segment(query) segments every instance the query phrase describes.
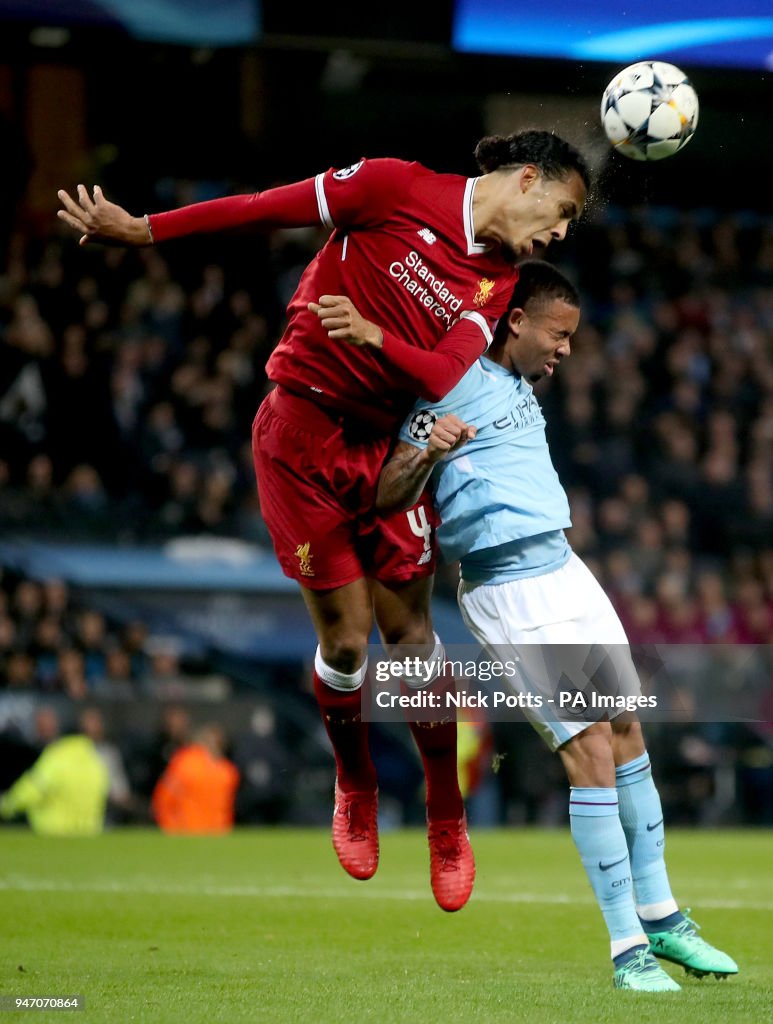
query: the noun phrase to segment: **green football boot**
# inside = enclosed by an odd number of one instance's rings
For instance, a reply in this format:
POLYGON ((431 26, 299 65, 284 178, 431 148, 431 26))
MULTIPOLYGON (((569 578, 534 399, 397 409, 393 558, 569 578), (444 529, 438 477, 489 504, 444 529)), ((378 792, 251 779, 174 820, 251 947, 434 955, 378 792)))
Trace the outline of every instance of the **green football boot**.
POLYGON ((648 937, 652 951, 657 957, 683 966, 686 972, 699 978, 712 974, 720 980, 738 972, 738 966, 730 956, 710 945, 697 934, 699 927, 685 915, 685 919, 669 930, 660 932, 649 932, 648 937))
POLYGON ((680 987, 660 966, 648 948, 640 947, 626 963, 614 972, 613 984, 615 988, 647 992, 671 992, 680 991, 680 987))

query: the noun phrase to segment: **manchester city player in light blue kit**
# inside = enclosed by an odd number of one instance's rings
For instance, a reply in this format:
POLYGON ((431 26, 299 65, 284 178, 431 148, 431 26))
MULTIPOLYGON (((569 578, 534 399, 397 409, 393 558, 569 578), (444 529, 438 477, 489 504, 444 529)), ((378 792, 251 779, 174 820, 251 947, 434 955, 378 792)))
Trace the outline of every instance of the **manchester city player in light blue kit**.
MULTIPOLYGON (((622 677, 632 665, 626 634, 605 592, 568 544, 564 529, 571 525, 568 501, 550 458, 542 412, 533 394, 532 382, 553 372, 570 353, 570 343, 580 318, 579 298, 572 284, 550 264, 531 260, 523 265, 507 314, 499 323, 491 348, 440 403, 419 402, 403 426, 397 448, 381 475, 379 507, 411 507, 430 477, 442 522, 437 534, 445 560, 461 562, 459 603, 467 628, 495 659, 518 658, 528 669, 515 685, 542 694, 553 689, 559 680, 546 678, 563 645, 602 645, 622 677)), ((600 720, 553 721, 543 708, 526 707, 524 712, 551 748, 559 753, 570 781, 570 829, 609 931, 616 988, 655 992, 674 991, 680 988, 654 957, 683 965, 689 973, 722 977, 738 972, 736 962, 698 937, 694 923, 682 914, 671 892, 664 859, 663 815, 638 718, 628 711, 600 720)))

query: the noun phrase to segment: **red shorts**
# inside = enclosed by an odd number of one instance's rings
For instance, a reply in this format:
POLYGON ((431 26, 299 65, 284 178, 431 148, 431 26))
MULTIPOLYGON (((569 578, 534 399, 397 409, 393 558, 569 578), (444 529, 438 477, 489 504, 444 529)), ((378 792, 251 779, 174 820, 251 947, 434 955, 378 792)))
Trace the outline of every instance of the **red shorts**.
POLYGON ((309 589, 328 589, 343 586, 365 576, 384 582, 402 582, 430 576, 435 570, 435 532, 438 522, 431 497, 427 491, 413 508, 383 516, 374 512, 380 470, 392 447, 392 437, 375 431, 362 423, 339 415, 277 386, 262 403, 253 423, 253 453, 262 515, 268 527, 283 572, 309 589))

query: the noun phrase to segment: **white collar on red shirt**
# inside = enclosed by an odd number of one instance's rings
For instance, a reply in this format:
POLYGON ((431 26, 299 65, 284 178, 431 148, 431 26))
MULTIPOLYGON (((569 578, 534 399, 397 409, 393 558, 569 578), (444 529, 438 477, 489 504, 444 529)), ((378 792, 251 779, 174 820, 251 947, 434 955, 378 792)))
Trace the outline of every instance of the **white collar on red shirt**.
POLYGON ((475 241, 473 216, 473 200, 475 188, 480 178, 477 178, 469 178, 466 183, 463 204, 463 218, 465 234, 467 242, 467 255, 473 255, 488 252, 489 246, 475 241))

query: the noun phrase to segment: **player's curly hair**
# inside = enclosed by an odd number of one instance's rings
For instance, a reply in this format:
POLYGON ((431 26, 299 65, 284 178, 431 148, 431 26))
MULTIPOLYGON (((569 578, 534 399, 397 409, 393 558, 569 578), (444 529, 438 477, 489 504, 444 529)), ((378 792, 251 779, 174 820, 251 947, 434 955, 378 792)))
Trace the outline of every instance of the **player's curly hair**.
POLYGON ((551 264, 542 260, 535 259, 524 261, 518 264, 519 277, 515 285, 509 304, 509 308, 524 308, 529 299, 560 299, 575 307, 580 308, 580 296, 575 286, 564 274, 551 264))
POLYGON ((484 174, 503 168, 513 168, 533 163, 547 180, 563 180, 572 171, 578 172, 588 191, 591 185, 591 175, 587 162, 578 150, 559 136, 544 130, 528 130, 506 136, 495 135, 485 137, 478 142, 474 154, 479 167, 484 174))
POLYGON ((530 300, 537 301, 559 299, 576 308, 580 308, 580 296, 575 286, 564 274, 551 264, 542 260, 527 260, 518 264, 519 276, 508 304, 507 313, 502 316, 497 324, 494 335, 495 343, 503 341, 508 331, 507 314, 514 308, 525 309, 530 300))

